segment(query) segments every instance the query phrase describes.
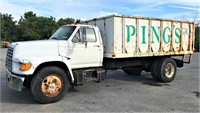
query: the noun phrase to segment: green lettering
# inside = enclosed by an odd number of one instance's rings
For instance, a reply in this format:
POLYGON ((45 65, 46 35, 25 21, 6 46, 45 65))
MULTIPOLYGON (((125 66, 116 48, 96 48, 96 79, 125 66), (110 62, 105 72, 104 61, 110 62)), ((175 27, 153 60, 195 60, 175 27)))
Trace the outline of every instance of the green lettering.
POLYGON ((165 37, 166 31, 166 30, 170 31, 170 29, 171 28, 168 27, 164 28, 163 35, 163 40, 165 44, 168 44, 170 41, 170 35, 166 36, 168 37, 168 39, 167 41, 165 37))
POLYGON ((145 37, 145 32, 146 26, 141 26, 142 28, 142 44, 146 44, 145 37))
POLYGON ((176 39, 175 42, 177 45, 180 41, 180 33, 179 35, 180 31, 180 28, 176 28, 175 31, 175 36, 177 37, 177 41, 176 39), (179 30, 179 34, 178 32, 179 30), (178 30, 178 31, 177 32, 177 30, 178 30))
POLYGON ((153 33, 154 33, 158 42, 160 42, 160 27, 158 27, 158 34, 156 31, 154 27, 152 25, 151 29, 152 27, 152 39, 151 43, 154 43, 153 37, 153 33))
POLYGON ((136 28, 132 25, 126 25, 127 29, 127 42, 130 42, 131 35, 132 37, 136 32, 136 28), (131 27, 132 29, 132 33, 130 33, 131 31, 131 27))

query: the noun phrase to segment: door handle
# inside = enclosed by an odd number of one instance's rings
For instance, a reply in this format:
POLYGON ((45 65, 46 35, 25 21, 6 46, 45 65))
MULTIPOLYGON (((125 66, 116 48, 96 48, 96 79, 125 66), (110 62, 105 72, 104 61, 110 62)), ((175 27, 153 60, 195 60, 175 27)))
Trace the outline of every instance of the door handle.
POLYGON ((95 45, 92 47, 101 47, 99 45, 95 45))

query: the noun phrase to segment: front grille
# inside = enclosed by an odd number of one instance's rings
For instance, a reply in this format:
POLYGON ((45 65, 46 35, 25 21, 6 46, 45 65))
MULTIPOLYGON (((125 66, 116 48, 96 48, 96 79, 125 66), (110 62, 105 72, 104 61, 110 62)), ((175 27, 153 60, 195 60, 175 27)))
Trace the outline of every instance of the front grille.
POLYGON ((7 51, 6 62, 6 66, 9 71, 12 71, 12 63, 13 51, 14 49, 10 47, 9 47, 7 51))

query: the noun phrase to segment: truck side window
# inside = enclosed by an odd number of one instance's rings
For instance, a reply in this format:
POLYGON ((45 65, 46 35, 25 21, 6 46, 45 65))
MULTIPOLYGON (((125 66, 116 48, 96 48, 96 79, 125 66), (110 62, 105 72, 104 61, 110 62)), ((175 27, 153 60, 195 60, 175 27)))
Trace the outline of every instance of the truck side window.
POLYGON ((75 35, 72 40, 72 42, 77 43, 82 41, 80 35, 80 30, 78 30, 78 31, 75 35))
POLYGON ((94 29, 90 28, 87 28, 86 31, 86 41, 89 42, 96 42, 96 37, 94 29))

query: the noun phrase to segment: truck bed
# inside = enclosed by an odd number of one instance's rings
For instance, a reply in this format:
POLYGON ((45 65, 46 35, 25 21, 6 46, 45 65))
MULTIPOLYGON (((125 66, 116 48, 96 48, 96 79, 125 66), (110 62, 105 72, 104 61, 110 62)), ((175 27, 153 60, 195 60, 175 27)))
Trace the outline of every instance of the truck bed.
POLYGON ((97 18, 83 22, 80 24, 97 25, 100 30, 104 45, 104 57, 109 58, 119 58, 138 57, 159 56, 172 55, 172 56, 188 54, 192 54, 194 50, 195 25, 193 22, 174 20, 163 19, 157 18, 152 18, 132 16, 114 15, 98 18, 97 18))

